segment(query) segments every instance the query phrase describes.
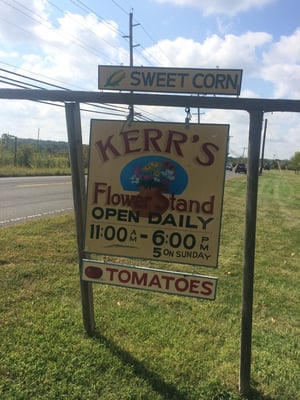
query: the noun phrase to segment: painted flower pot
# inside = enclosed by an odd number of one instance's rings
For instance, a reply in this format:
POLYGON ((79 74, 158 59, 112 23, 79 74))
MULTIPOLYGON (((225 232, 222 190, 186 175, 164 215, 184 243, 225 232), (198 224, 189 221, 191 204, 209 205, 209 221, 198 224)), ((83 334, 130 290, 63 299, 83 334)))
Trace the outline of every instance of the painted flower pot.
POLYGON ((140 217, 148 217, 149 213, 156 213, 163 214, 168 209, 169 205, 169 201, 162 193, 162 189, 157 187, 153 187, 139 186, 139 192, 136 197, 134 204, 132 206, 132 210, 139 213, 140 217))

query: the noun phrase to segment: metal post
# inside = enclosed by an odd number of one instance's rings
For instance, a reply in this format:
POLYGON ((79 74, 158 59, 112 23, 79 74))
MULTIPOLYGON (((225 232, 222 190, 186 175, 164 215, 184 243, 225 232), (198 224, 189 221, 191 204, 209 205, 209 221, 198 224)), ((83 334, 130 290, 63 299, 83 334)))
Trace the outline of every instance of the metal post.
POLYGON ((259 168, 259 158, 261 137, 263 114, 263 110, 250 110, 250 117, 249 138, 248 147, 248 164, 247 189, 245 231, 243 285, 242 294, 242 308, 241 331, 240 377, 239 387, 241 394, 248 395, 250 391, 251 350, 252 344, 252 320, 253 298, 254 274, 255 248, 256 222, 258 184, 259 168))
POLYGON ((72 103, 65 103, 66 119, 68 135, 71 168, 72 174, 72 182, 76 224, 79 262, 80 282, 82 303, 83 321, 86 332, 90 336, 94 333, 95 327, 92 283, 81 280, 82 262, 84 255, 84 242, 85 220, 85 199, 86 195, 83 157, 82 144, 82 138, 80 114, 80 110, 79 103, 72 103))
POLYGON ((262 145, 261 162, 260 173, 262 176, 262 172, 264 167, 264 157, 265 143, 266 137, 267 125, 268 121, 269 120, 265 119, 264 128, 263 141, 262 145))

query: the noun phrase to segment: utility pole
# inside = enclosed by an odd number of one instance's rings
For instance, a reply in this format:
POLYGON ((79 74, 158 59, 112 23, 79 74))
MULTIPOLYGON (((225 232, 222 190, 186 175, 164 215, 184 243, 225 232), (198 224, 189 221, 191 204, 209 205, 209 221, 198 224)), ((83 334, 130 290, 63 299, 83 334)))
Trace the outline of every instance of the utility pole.
POLYGON ((133 27, 140 25, 139 23, 135 24, 133 24, 133 12, 130 12, 129 17, 129 42, 130 60, 130 66, 133 66, 133 48, 139 46, 139 44, 133 44, 133 27))
POLYGON ((230 141, 232 137, 233 139, 233 136, 229 135, 228 139, 227 152, 227 159, 229 158, 230 152, 229 154, 230 148, 230 141))
MULTIPOLYGON (((201 115, 203 115, 206 113, 204 112, 200 112, 200 107, 198 107, 197 114, 198 118, 197 119, 198 125, 200 125, 201 120, 200 122, 201 115)), ((199 93, 198 96, 199 98, 199 93)), ((194 113, 193 115, 195 115, 194 113)))
POLYGON ((242 158, 244 158, 245 150, 247 150, 247 147, 242 147, 243 151, 241 159, 242 158))
MULTIPOLYGON (((140 25, 139 23, 135 24, 133 24, 133 12, 131 11, 129 15, 129 35, 123 36, 125 38, 129 38, 129 44, 130 66, 131 68, 133 65, 133 48, 139 46, 139 44, 133 44, 133 27, 140 25)), ((129 121, 133 121, 134 115, 134 108, 133 104, 130 104, 129 107, 129 112, 128 119, 129 121)))

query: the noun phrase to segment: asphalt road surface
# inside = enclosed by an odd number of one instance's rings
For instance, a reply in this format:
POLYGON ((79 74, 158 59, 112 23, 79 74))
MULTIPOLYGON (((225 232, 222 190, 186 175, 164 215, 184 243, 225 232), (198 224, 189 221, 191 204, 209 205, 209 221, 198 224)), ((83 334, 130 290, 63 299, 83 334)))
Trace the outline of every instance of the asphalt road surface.
POLYGON ((71 178, 70 176, 46 177, 27 177, 5 178, 0 178, 0 227, 25 221, 31 219, 73 211, 73 200, 71 178))

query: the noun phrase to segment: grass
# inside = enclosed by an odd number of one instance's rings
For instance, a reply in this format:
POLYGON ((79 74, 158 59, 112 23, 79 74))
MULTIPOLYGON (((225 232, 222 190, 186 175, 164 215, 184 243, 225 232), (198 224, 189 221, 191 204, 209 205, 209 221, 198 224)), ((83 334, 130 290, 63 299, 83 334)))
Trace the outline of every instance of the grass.
POLYGON ((64 175, 70 175, 71 171, 69 167, 62 168, 60 167, 38 168, 33 167, 33 168, 24 167, 18 166, 14 167, 10 165, 6 165, 8 166, 0 166, 0 177, 9 177, 32 176, 41 176, 64 175))
MULTIPOLYGON (((246 181, 244 175, 226 182, 219 265, 218 271, 200 270, 196 272, 219 276, 217 299, 212 302, 94 284, 96 335, 92 338, 86 337, 83 329, 79 286, 75 226, 73 216, 68 215, 26 223, 1 229, 0 280, 1 284, 0 301, 0 399, 5 400, 63 399, 108 400, 240 400, 238 390, 243 242, 246 181)), ((300 232, 300 176, 287 172, 269 171, 259 178, 259 190, 254 303, 251 400, 299 400, 299 300, 298 296, 300 232)), ((138 261, 144 266, 152 263, 138 261)), ((165 269, 173 269, 167 263, 165 269)))

